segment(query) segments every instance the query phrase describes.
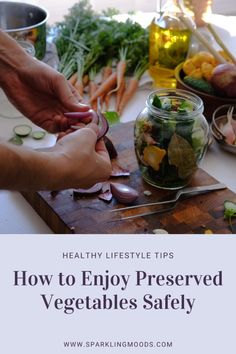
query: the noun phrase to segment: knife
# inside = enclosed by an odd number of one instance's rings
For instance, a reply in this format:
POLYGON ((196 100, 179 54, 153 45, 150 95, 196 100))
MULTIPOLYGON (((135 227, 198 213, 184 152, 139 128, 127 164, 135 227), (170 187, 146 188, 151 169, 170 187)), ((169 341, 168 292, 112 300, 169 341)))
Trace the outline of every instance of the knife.
POLYGON ((195 196, 201 194, 207 193, 211 191, 225 189, 226 187, 225 185, 221 183, 217 183, 217 184, 205 186, 191 187, 184 188, 180 190, 178 190, 174 198, 168 200, 142 204, 138 205, 131 206, 115 209, 109 211, 112 212, 118 212, 128 210, 136 209, 144 207, 162 205, 174 203, 174 205, 173 206, 168 208, 155 211, 152 211, 140 214, 137 214, 125 217, 118 219, 111 220, 111 222, 116 221, 125 220, 137 217, 145 216, 163 212, 168 211, 174 209, 177 204, 177 202, 181 196, 185 195, 185 197, 190 197, 195 196))

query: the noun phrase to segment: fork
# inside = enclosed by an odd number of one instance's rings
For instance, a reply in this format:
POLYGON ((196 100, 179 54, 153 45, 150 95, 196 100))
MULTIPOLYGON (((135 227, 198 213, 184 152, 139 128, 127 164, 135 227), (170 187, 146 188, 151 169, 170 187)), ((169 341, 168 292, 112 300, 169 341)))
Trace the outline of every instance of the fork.
POLYGON ((161 213, 168 212, 174 209, 177 205, 179 200, 182 195, 186 195, 188 197, 205 193, 215 190, 225 189, 226 187, 225 185, 221 183, 217 183, 217 184, 207 186, 189 187, 178 190, 174 198, 168 200, 149 203, 132 206, 121 208, 110 210, 110 212, 118 212, 126 210, 136 209, 151 206, 155 206, 159 205, 172 204, 171 206, 157 210, 151 211, 146 212, 132 215, 110 220, 107 222, 112 222, 128 220, 134 218, 147 216, 161 213))
POLYGON ((226 187, 225 185, 221 183, 217 183, 217 184, 207 186, 189 187, 178 190, 174 198, 167 200, 154 202, 137 205, 119 208, 111 210, 109 211, 112 212, 117 212, 134 209, 145 207, 161 205, 169 204, 177 202, 181 196, 185 195, 188 196, 192 196, 200 194, 209 192, 215 190, 225 189, 226 187))
MULTIPOLYGON (((135 218, 147 216, 157 214, 168 212, 172 210, 177 206, 178 202, 177 200, 174 204, 169 207, 153 211, 146 212, 138 214, 127 216, 115 219, 109 220, 108 222, 122 221, 135 218)), ((116 209, 119 210, 121 209, 116 209)))

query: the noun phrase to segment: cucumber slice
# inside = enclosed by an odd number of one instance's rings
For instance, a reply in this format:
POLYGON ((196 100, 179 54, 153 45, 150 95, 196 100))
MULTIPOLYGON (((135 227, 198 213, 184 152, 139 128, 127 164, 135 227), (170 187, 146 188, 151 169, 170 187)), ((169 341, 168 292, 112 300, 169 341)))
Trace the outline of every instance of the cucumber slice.
POLYGON ((36 131, 32 132, 32 138, 38 140, 43 139, 45 136, 46 132, 44 131, 36 131))
POLYGON ((18 136, 21 137, 25 137, 29 135, 31 133, 32 129, 29 125, 23 124, 22 125, 18 125, 13 128, 14 133, 18 136))
POLYGON ((8 142, 9 142, 16 145, 22 145, 23 143, 23 142, 22 138, 16 135, 16 136, 13 137, 8 140, 8 142))
POLYGON ((227 200, 224 202, 224 206, 226 210, 229 210, 236 214, 236 203, 235 203, 231 201, 227 200))

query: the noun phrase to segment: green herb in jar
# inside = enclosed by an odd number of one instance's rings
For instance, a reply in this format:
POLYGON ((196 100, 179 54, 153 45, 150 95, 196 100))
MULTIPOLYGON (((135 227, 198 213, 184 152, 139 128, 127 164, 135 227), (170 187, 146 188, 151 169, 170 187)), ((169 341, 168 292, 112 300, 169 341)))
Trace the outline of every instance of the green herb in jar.
POLYGON ((194 106, 193 105, 190 101, 181 99, 172 98, 164 97, 165 98, 157 96, 156 94, 153 98, 152 105, 157 108, 168 111, 172 112, 176 112, 183 113, 191 112, 194 110, 194 106))

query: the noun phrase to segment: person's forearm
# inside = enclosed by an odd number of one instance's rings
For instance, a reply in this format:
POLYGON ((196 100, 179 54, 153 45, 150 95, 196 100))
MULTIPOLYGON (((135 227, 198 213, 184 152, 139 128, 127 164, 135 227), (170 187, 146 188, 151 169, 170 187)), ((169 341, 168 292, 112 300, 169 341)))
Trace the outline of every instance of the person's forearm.
POLYGON ((3 31, 0 28, 0 85, 8 71, 16 70, 22 65, 20 64, 24 63, 24 66, 27 60, 31 60, 31 58, 25 51, 25 50, 18 45, 16 41, 3 31))
POLYGON ((58 159, 58 154, 51 152, 49 153, 36 151, 20 147, 16 147, 9 144, 2 143, 0 146, 0 189, 18 190, 22 191, 27 190, 53 190, 62 187, 63 182, 61 177, 63 171, 57 167, 59 162, 58 159))

